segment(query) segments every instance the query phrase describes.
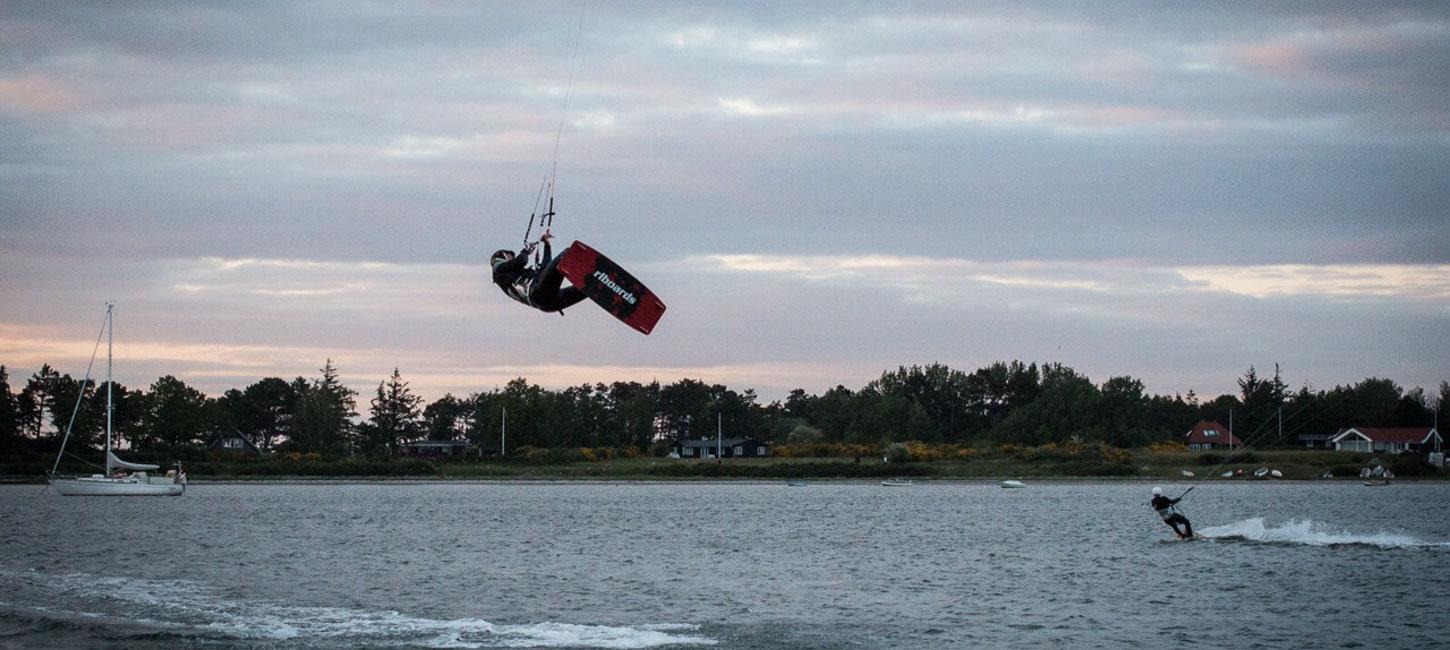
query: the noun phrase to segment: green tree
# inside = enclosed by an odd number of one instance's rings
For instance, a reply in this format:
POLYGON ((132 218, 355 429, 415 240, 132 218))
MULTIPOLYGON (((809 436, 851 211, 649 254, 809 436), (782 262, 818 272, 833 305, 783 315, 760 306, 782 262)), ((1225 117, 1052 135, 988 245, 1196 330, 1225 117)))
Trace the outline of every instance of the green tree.
POLYGON ((1243 407, 1241 411, 1235 413, 1237 424, 1244 430, 1250 431, 1250 436, 1259 440, 1272 441, 1274 445, 1286 443, 1278 438, 1280 410, 1284 404, 1289 391, 1282 380, 1279 366, 1276 362, 1273 377, 1269 379, 1260 379, 1252 365, 1238 381, 1243 407))
POLYGON ((49 391, 51 428, 62 438, 69 429, 71 442, 77 448, 96 447, 103 434, 106 401, 104 392, 98 392, 94 380, 76 380, 67 374, 51 379, 49 391))
POLYGON ((15 448, 20 442, 20 417, 16 397, 12 392, 8 380, 8 374, 5 366, 0 364, 0 451, 7 451, 15 448))
POLYGON ((1084 440, 1102 440, 1106 437, 1104 427, 1092 414, 1099 413, 1100 391, 1088 378, 1061 364, 1049 364, 1040 368, 1042 377, 1039 394, 1029 403, 1012 410, 995 430, 993 436, 1005 442, 1033 445, 1063 442, 1075 437, 1084 440))
POLYGON ((646 451, 655 440, 661 388, 659 383, 641 384, 637 382, 614 382, 608 389, 609 420, 615 446, 630 446, 646 451))
POLYGON ((1196 396, 1190 391, 1190 400, 1178 395, 1172 397, 1156 395, 1149 398, 1145 425, 1152 440, 1163 441, 1181 442, 1181 436, 1195 423, 1198 413, 1196 396))
POLYGON ((1095 424, 1103 431, 1102 441, 1123 448, 1146 444, 1153 437, 1148 427, 1149 401, 1144 392, 1142 382, 1129 376, 1112 377, 1101 385, 1095 424))
MULTIPOLYGON (((134 446, 136 437, 142 433, 140 429, 146 408, 144 392, 133 391, 120 384, 114 384, 110 389, 112 436, 113 447, 134 446)), ((83 444, 97 447, 103 443, 108 384, 102 383, 93 390, 89 390, 81 412, 91 414, 86 417, 94 420, 94 424, 86 424, 87 434, 78 440, 83 444)))
POLYGON ((58 410, 54 392, 57 383, 61 375, 46 363, 39 370, 33 373, 17 397, 17 414, 19 418, 19 428, 22 435, 36 440, 48 433, 53 433, 54 429, 47 429, 47 425, 53 420, 52 415, 58 410))
POLYGON ((198 445, 219 430, 225 420, 224 412, 203 394, 172 375, 166 375, 156 380, 146 393, 135 442, 140 447, 158 446, 173 447, 198 445))
POLYGON ((662 388, 659 397, 659 412, 663 437, 672 441, 702 436, 707 428, 713 430, 715 424, 712 417, 706 416, 709 421, 703 424, 700 421, 713 397, 711 387, 701 381, 693 379, 682 379, 662 388))
POLYGON ((422 412, 427 439, 435 441, 449 441, 468 440, 472 437, 469 425, 470 405, 467 400, 461 399, 450 394, 444 396, 427 405, 422 412))
POLYGON ((1434 415, 1428 398, 1424 390, 1418 386, 1405 392, 1395 406, 1389 421, 1391 426, 1398 427, 1427 427, 1431 425, 1434 415))
POLYGON ((223 400, 232 417, 237 431, 263 450, 272 450, 282 441, 291 438, 291 427, 297 405, 298 395, 293 385, 286 380, 276 377, 270 377, 259 380, 240 391, 230 390, 223 400))
POLYGON ((395 368, 388 380, 379 383, 375 396, 371 402, 371 416, 368 425, 359 437, 359 452, 371 457, 384 457, 395 453, 402 443, 422 437, 424 430, 420 408, 421 398, 412 393, 406 382, 402 380, 399 370, 395 368))
POLYGON ((966 380, 965 409, 970 419, 967 432, 969 436, 982 434, 993 429, 1009 415, 1013 410, 1033 402, 1041 392, 1042 374, 1045 370, 1039 370, 1037 364, 1025 365, 1017 360, 1010 363, 997 362, 973 372, 966 380))
MULTIPOLYGON (((972 421, 969 411, 969 396, 973 393, 970 376, 938 363, 925 366, 899 367, 896 371, 884 373, 880 378, 867 385, 867 390, 875 390, 885 397, 898 398, 917 404, 926 415, 929 424, 928 429, 919 433, 920 439, 940 441, 958 441, 964 439, 972 421)), ((1008 381, 1004 366, 1003 387, 1005 392, 1008 381)))
POLYGON ((846 433, 846 442, 869 443, 918 440, 923 441, 935 441, 935 428, 929 414, 920 403, 901 395, 886 395, 868 386, 855 394, 852 412, 854 417, 846 433))
POLYGON ((845 441, 854 421, 856 404, 855 393, 841 385, 837 385, 809 402, 808 421, 820 429, 830 442, 841 442, 845 441))
POLYGON ((297 406, 292 425, 293 438, 291 447, 297 451, 318 453, 326 457, 334 458, 344 456, 348 453, 351 445, 354 428, 351 418, 356 417, 355 400, 356 392, 341 383, 330 358, 326 362, 320 378, 309 381, 299 378, 292 383, 293 390, 298 393, 297 406))

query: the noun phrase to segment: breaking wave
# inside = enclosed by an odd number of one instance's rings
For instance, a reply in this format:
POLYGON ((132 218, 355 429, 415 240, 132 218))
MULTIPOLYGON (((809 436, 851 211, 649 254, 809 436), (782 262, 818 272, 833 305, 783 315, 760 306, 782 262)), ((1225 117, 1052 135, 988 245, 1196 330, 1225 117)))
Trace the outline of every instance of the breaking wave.
POLYGON ((1407 534, 1386 532, 1364 533, 1336 530, 1320 523, 1305 519, 1294 519, 1277 526, 1268 525, 1263 518, 1253 518, 1229 524, 1200 530, 1203 535, 1211 539, 1322 546, 1357 545, 1381 548, 1441 548, 1450 549, 1450 542, 1428 542, 1407 534))
MULTIPOLYGON (((388 611, 372 611, 344 608, 297 606, 271 602, 226 599, 207 586, 187 581, 122 578, 75 573, 58 575, 32 571, 0 571, 0 575, 29 592, 25 609, 30 617, 89 625, 104 620, 179 637, 260 641, 282 646, 397 646, 437 648, 577 648, 644 649, 664 646, 715 645, 716 641, 698 634, 699 625, 663 624, 628 626, 591 625, 555 622, 497 624, 481 619, 435 619, 388 611)), ((15 599, 6 598, 5 609, 17 610, 15 599)))

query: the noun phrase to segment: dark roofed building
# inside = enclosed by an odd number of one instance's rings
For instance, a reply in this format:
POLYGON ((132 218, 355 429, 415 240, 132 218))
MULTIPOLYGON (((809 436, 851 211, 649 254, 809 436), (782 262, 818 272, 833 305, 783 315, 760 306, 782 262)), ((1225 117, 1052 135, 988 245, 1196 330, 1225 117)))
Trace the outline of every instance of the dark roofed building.
POLYGON ((1184 436, 1188 451, 1202 451, 1222 448, 1226 449, 1243 446, 1241 442, 1225 427, 1217 421, 1204 420, 1195 424, 1184 436))
POLYGON ((1309 434, 1300 434, 1297 438, 1301 445, 1307 448, 1320 449, 1332 449, 1333 446, 1330 441, 1336 434, 1327 434, 1323 433, 1317 434, 1309 434))
POLYGON ((765 457, 769 455, 768 443, 750 438, 731 438, 722 440, 713 439, 685 440, 676 442, 674 448, 675 453, 681 458, 716 458, 717 449, 723 458, 748 457, 765 457))
POLYGON ((456 441, 423 440, 400 444, 398 454, 405 457, 449 457, 456 458, 465 456, 469 446, 468 442, 456 441))
POLYGON ((1330 439, 1330 443, 1336 450, 1399 453, 1410 451, 1439 451, 1443 441, 1437 429, 1428 427, 1400 428, 1354 427, 1341 430, 1330 439))
POLYGON ((217 435, 207 446, 208 451, 223 452, 243 455, 262 456, 263 451, 238 430, 234 429, 227 433, 217 435))

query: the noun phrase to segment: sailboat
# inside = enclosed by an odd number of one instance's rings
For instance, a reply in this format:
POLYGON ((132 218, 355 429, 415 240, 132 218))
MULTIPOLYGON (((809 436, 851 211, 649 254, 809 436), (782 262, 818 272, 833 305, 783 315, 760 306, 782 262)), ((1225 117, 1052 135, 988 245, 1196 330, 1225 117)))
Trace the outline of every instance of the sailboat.
MULTIPOLYGON (((105 473, 82 477, 57 477, 55 473, 72 431, 84 392, 79 396, 48 483, 64 496, 179 496, 185 492, 186 476, 179 463, 164 476, 154 476, 149 473, 161 469, 156 465, 126 462, 115 455, 112 448, 112 423, 113 405, 112 382, 113 305, 108 302, 103 330, 107 338, 107 396, 106 419, 105 473)), ((90 380, 89 365, 82 387, 90 380)), ((94 352, 90 363, 96 359, 94 352)))

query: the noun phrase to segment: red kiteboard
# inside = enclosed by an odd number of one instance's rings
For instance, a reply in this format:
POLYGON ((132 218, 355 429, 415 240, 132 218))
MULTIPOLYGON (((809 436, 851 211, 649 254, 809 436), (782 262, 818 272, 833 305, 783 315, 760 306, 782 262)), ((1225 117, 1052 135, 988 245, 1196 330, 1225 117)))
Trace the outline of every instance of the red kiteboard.
POLYGON ((584 243, 575 241, 562 255, 558 268, 567 279, 590 298, 617 318, 638 331, 648 335, 662 316, 666 308, 663 302, 645 286, 616 263, 584 243))

